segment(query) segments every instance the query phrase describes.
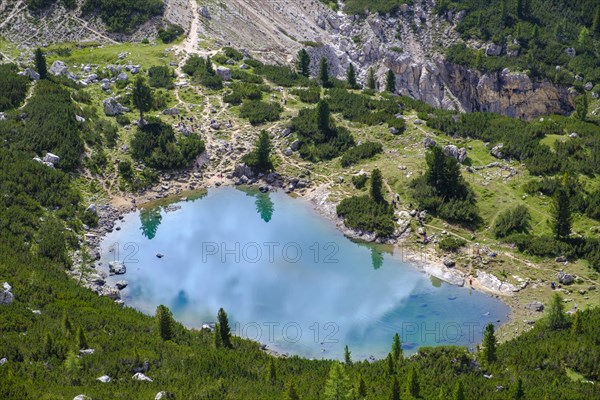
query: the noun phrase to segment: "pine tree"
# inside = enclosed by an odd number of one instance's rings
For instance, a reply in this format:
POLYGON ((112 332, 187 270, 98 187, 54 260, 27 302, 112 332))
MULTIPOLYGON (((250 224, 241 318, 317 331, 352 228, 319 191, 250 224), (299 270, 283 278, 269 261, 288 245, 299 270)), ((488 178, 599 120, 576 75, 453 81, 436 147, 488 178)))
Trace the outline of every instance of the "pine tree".
POLYGON ((210 56, 207 56, 206 58, 205 65, 205 69, 207 73, 211 75, 215 75, 216 72, 215 71, 210 56))
POLYGON ((173 328, 174 322, 171 311, 167 307, 163 305, 159 305, 156 310, 155 317, 159 335, 164 340, 171 340, 173 336, 173 328))
POLYGON ((517 0, 517 8, 516 6, 517 12, 517 16, 521 19, 525 19, 527 16, 528 11, 528 7, 527 0, 517 0))
POLYGON ((387 91, 391 93, 395 93, 396 91, 396 77, 393 71, 389 70, 386 76, 386 91, 387 91))
POLYGON ((483 357, 488 364, 490 364, 496 361, 496 348, 497 344, 494 329, 494 325, 491 323, 486 326, 484 334, 483 341, 483 357))
POLYGON ((334 362, 331 367, 328 378, 326 381, 324 389, 324 398, 327 400, 353 400, 353 389, 348 377, 342 365, 338 362, 334 362))
POLYGON ((519 377, 517 380, 517 384, 515 388, 512 396, 514 400, 519 400, 523 399, 524 395, 523 383, 521 378, 519 377))
MULTIPOLYGON (((571 207, 570 205, 569 190, 564 181, 563 184, 558 187, 555 194, 552 210, 552 224, 554 234, 556 239, 565 239, 569 237, 571 232, 572 224, 571 207)), ((563 180, 568 179, 567 174, 563 180)))
POLYGON ((349 87, 354 89, 357 88, 357 84, 356 73, 355 69, 352 63, 350 63, 347 72, 346 76, 348 85, 349 87))
POLYGON ((357 395, 358 399, 362 399, 366 398, 367 394, 367 391, 366 384, 362 375, 363 374, 359 374, 358 380, 357 391, 357 395))
POLYGON ((578 334, 582 333, 581 316, 581 311, 577 310, 574 315, 574 317, 572 325, 571 330, 573 334, 578 334))
POLYGON ((327 59, 323 57, 320 61, 319 72, 319 80, 321 83, 322 87, 327 88, 331 86, 329 74, 329 68, 328 64, 327 59))
POLYGON ((40 79, 46 79, 47 77, 47 65, 45 56, 43 52, 39 47, 35 51, 35 64, 36 70, 40 76, 40 79))
POLYGON ((299 73, 306 77, 310 77, 310 57, 308 53, 305 49, 301 49, 298 54, 297 63, 298 74, 299 73))
POLYGON ((592 25, 591 29, 592 33, 596 35, 600 34, 600 6, 598 6, 595 11, 592 25))
POLYGON ((587 115, 589 110, 589 102, 588 98, 586 94, 583 94, 577 99, 576 104, 576 113, 577 117, 579 120, 584 121, 587 119, 587 115))
POLYGON ((153 104, 153 99, 152 92, 151 88, 147 85, 142 77, 138 76, 134 84, 132 95, 132 100, 135 107, 139 110, 140 116, 140 122, 143 126, 144 121, 143 116, 145 112, 150 111, 153 104))
POLYGON ((68 336, 72 334, 73 332, 73 326, 70 320, 67 310, 66 309, 63 311, 62 320, 62 325, 64 333, 68 336))
POLYGON ((508 0, 500 0, 500 13, 502 20, 502 22, 506 22, 508 10, 507 11, 508 5, 508 0))
POLYGON ((288 400, 300 400, 300 398, 297 392, 295 385, 292 381, 290 381, 287 386, 286 394, 285 399, 288 400))
POLYGON ((264 130, 262 130, 259 135, 255 148, 248 162, 251 166, 261 171, 266 171, 271 170, 273 166, 270 157, 272 147, 270 138, 268 132, 264 130))
POLYGON ((590 32, 586 27, 583 27, 580 31, 578 38, 578 44, 583 48, 588 48, 589 46, 590 32))
POLYGON ((215 349, 222 347, 220 328, 220 327, 219 323, 215 323, 214 330, 213 334, 214 344, 215 349))
POLYGON ((317 105, 317 126, 318 130, 326 136, 328 136, 331 129, 330 126, 330 111, 329 106, 327 102, 321 99, 317 105))
POLYGON ((347 344, 344 349, 344 356, 345 364, 348 366, 352 365, 351 357, 351 353, 347 344))
POLYGON ((56 354, 55 353, 54 341, 51 334, 47 331, 44 340, 43 349, 44 347, 44 356, 47 357, 51 357, 56 354))
POLYGON ((227 313, 225 312, 223 308, 220 308, 218 312, 218 320, 219 326, 220 340, 223 346, 227 348, 231 348, 232 346, 230 336, 231 335, 227 313))
POLYGON ((76 381, 80 371, 82 368, 80 359, 74 351, 69 351, 69 352, 64 362, 64 367, 66 371, 72 382, 76 381))
POLYGON ((454 388, 453 395, 453 400, 465 400, 464 388, 463 385, 462 381, 458 380, 454 388))
POLYGON ((383 189, 382 190, 383 182, 381 172, 378 168, 372 171, 371 181, 371 185, 370 192, 371 197, 374 201, 379 203, 384 202, 383 189))
POLYGON ((77 349, 81 350, 83 349, 87 349, 88 347, 87 339, 84 331, 82 327, 80 325, 77 330, 77 349))
POLYGON ((395 362, 398 363, 402 360, 403 356, 403 352, 400 338, 398 333, 395 333, 394 337, 393 338, 392 351, 393 357, 395 362))
POLYGON ((269 360, 269 362, 267 374, 267 380, 272 384, 274 384, 276 380, 276 371, 273 357, 272 356, 269 360))
POLYGON ((400 389, 398 380, 396 376, 394 376, 393 380, 392 389, 391 400, 400 400, 400 389))
POLYGON ((393 358, 390 352, 388 355, 386 359, 388 368, 388 375, 390 376, 394 375, 395 370, 393 358))
POLYGON ((412 397, 417 398, 419 397, 420 393, 420 387, 418 379, 418 374, 414 367, 409 371, 409 373, 407 383, 407 393, 409 393, 412 397))
POLYGON ((446 387, 442 386, 440 389, 438 396, 438 400, 448 400, 449 396, 446 387))
POLYGON ((375 74, 373 68, 369 68, 368 73, 367 81, 367 85, 368 89, 375 90, 376 88, 376 81, 375 74))
POLYGON ((566 325, 566 318, 564 310, 564 304, 561 296, 556 292, 552 298, 550 306, 548 312, 548 320, 550 329, 555 330, 563 329, 566 325))

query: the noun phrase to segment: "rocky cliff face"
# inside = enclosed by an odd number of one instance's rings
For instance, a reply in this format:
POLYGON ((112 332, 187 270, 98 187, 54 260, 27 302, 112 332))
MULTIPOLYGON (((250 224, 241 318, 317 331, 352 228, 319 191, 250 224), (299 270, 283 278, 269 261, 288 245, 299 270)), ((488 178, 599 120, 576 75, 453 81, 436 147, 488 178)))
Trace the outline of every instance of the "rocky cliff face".
MULTIPOLYGON (((565 114, 573 110, 573 100, 568 91, 547 81, 533 82, 526 74, 507 71, 485 74, 449 63, 443 59, 444 49, 460 40, 453 27, 464 18, 464 12, 450 12, 441 17, 433 13, 434 0, 414 0, 413 4, 403 6, 397 17, 374 15, 362 18, 334 12, 316 0, 228 0, 222 3, 212 2, 200 2, 198 34, 203 46, 215 48, 228 45, 245 49, 253 56, 268 62, 291 64, 300 48, 307 47, 313 60, 314 74, 320 58, 327 57, 333 75, 343 78, 350 62, 357 68, 359 79, 364 82, 370 68, 374 69, 382 87, 386 70, 391 69, 397 74, 397 89, 399 93, 423 100, 434 106, 461 111, 491 111, 515 117, 531 119, 549 113, 565 114)), ((130 37, 119 37, 103 33, 101 21, 85 21, 59 7, 49 10, 41 26, 27 11, 22 0, 4 0, 0 8, 0 34, 15 42, 28 46, 66 40, 87 41, 133 40, 152 36, 158 21, 151 21, 130 37)), ((192 19, 190 0, 165 0, 165 19, 189 29, 192 19)))

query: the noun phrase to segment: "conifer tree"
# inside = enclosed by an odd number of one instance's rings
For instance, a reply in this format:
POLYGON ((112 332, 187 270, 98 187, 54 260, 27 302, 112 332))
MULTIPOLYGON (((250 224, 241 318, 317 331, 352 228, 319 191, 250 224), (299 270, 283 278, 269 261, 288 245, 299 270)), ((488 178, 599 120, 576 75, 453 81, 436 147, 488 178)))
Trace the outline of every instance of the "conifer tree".
POLYGON ((456 382, 453 393, 453 400, 465 400, 464 387, 462 381, 461 382, 460 380, 456 382))
POLYGON ((578 309, 575 313, 571 329, 573 334, 578 334, 582 333, 581 318, 581 311, 578 309))
POLYGON ((555 330, 563 329, 566 325, 566 318, 564 310, 564 304, 561 296, 557 292, 552 297, 550 306, 548 312, 548 321, 550 329, 555 330))
POLYGON ((383 183, 381 172, 378 168, 372 171, 371 182, 370 194, 372 199, 376 202, 380 203, 384 201, 383 191, 382 187, 383 183))
POLYGON ((394 375, 395 369, 393 358, 391 353, 388 353, 388 355, 386 359, 388 368, 388 375, 390 376, 394 375))
POLYGON ((367 85, 368 89, 375 90, 376 88, 376 81, 375 74, 373 68, 369 68, 368 73, 367 81, 367 85))
POLYGON ((334 362, 331 367, 328 378, 326 381, 324 391, 324 396, 325 400, 353 400, 353 389, 348 377, 341 363, 337 362, 334 362))
POLYGON ((317 105, 317 129, 327 137, 331 129, 330 126, 330 111, 328 103, 324 100, 321 100, 317 105))
POLYGON ((363 374, 359 374, 358 380, 357 391, 357 395, 358 399, 362 399, 366 398, 367 394, 367 391, 366 384, 362 375, 363 374))
POLYGON ((496 361, 496 348, 497 344, 494 329, 494 325, 491 323, 486 326, 484 334, 483 341, 483 357, 488 364, 490 364, 496 361))
POLYGON ((156 310, 155 317, 159 335, 164 340, 170 340, 173 338, 173 334, 174 322, 171 311, 167 307, 163 305, 159 305, 156 310))
POLYGON ((398 380, 396 376, 394 376, 393 380, 392 389, 391 400, 400 400, 400 388, 398 380))
POLYGON ((387 91, 391 93, 395 93, 396 91, 396 77, 393 71, 389 70, 386 76, 386 91, 387 91))
POLYGON ((352 365, 351 357, 351 353, 347 344, 344 349, 344 356, 345 364, 348 366, 352 365))
POLYGON ((417 398, 419 397, 420 393, 420 387, 418 379, 418 374, 414 367, 413 366, 409 372, 407 383, 407 391, 412 397, 417 398))
POLYGON ((513 394, 512 398, 515 400, 522 400, 525 394, 524 392, 522 379, 520 377, 517 379, 517 383, 513 392, 513 394))
POLYGON ((570 236, 572 225, 572 219, 568 183, 568 175, 565 174, 562 184, 557 189, 554 198, 552 209, 552 225, 555 238, 560 240, 564 240, 570 236))
POLYGON ((77 330, 77 348, 80 350, 89 348, 88 347, 87 339, 83 329, 80 325, 77 330))
POLYGON ((593 34, 598 35, 600 34, 600 5, 596 7, 595 11, 592 25, 591 30, 593 34))
POLYGON ((357 87, 356 71, 352 63, 350 63, 346 75, 348 86, 353 89, 357 87))
POLYGON ((310 77, 310 57, 308 53, 305 49, 301 49, 298 54, 297 63, 298 74, 299 73, 306 77, 310 77))
POLYGON ((215 323, 213 335, 213 341, 215 349, 222 347, 221 336, 220 327, 219 323, 215 323))
POLYGON ((403 356, 403 352, 400 338, 397 332, 396 332, 393 338, 392 351, 393 357, 395 362, 398 363, 402 360, 403 356))
POLYGON ((139 110, 140 116, 140 122, 143 126, 144 121, 143 116, 145 112, 150 111, 153 103, 153 99, 152 92, 151 88, 147 85, 142 77, 139 75, 135 81, 133 90, 132 95, 132 100, 135 107, 139 110))
POLYGON ((322 87, 327 88, 331 86, 329 72, 329 68, 328 64, 327 59, 323 57, 320 61, 319 72, 319 80, 322 86, 322 87))
POLYGON ((267 380, 272 384, 274 384, 276 380, 276 371, 273 357, 272 356, 269 360, 269 362, 267 374, 267 380))
POLYGON ((292 381, 290 381, 287 386, 286 395, 285 399, 288 400, 300 400, 300 398, 297 392, 295 385, 292 381))
POLYGON ((63 311, 62 320, 62 325, 64 333, 68 336, 72 334, 73 332, 73 326, 70 320, 67 310, 66 309, 63 311))
POLYGON ((232 346, 230 336, 231 336, 229 323, 227 314, 222 307, 218 312, 218 320, 219 326, 220 340, 223 346, 227 348, 231 348, 232 346))
POLYGON ((43 52, 39 47, 35 51, 35 64, 36 70, 40 76, 40 79, 46 79, 47 77, 47 65, 45 56, 43 52))

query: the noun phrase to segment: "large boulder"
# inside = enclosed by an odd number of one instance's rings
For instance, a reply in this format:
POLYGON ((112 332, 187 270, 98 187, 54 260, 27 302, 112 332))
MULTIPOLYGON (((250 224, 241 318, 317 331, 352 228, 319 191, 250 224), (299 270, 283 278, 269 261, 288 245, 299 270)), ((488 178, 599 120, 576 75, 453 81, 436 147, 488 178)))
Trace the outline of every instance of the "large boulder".
POLYGON ((235 167, 232 175, 235 177, 240 178, 244 177, 248 178, 252 178, 254 177, 254 173, 250 167, 243 163, 241 164, 237 164, 235 167))
POLYGON ((132 376, 133 381, 134 380, 141 381, 145 381, 152 382, 153 380, 144 374, 140 372, 137 373, 132 376))
POLYGON ((7 305, 11 304, 14 300, 14 296, 12 292, 12 288, 6 281, 3 285, 2 289, 0 291, 0 305, 7 305))
POLYGON ((502 54, 503 46, 492 43, 491 43, 487 45, 486 50, 486 55, 489 56, 498 56, 502 54))
POLYGON ((209 11, 207 7, 204 6, 200 8, 200 15, 205 18, 207 19, 211 19, 211 16, 209 11))
POLYGON ((453 145, 448 145, 443 148, 443 151, 446 156, 455 158, 459 163, 463 163, 466 159, 467 157, 467 153, 466 149, 462 148, 458 148, 457 146, 453 145))
POLYGON ((26 68, 24 71, 24 76, 26 76, 31 80, 39 80, 40 78, 40 77, 39 73, 34 70, 30 68, 26 68))
POLYGON ((503 159, 505 155, 504 154, 502 150, 503 148, 503 144, 499 144, 495 146, 490 150, 490 154, 494 157, 499 159, 503 159))
POLYGON ((525 309, 532 311, 540 312, 544 310, 544 304, 538 301, 534 301, 525 305, 525 309))
POLYGON ((124 280, 120 280, 116 282, 115 285, 116 286, 118 290, 122 290, 128 286, 128 281, 124 280))
POLYGON ((60 161, 60 157, 52 153, 49 153, 49 152, 45 155, 44 160, 44 162, 47 163, 54 165, 58 164, 60 161))
POLYGON ((437 142, 433 139, 429 137, 427 137, 423 140, 423 144, 425 148, 432 148, 436 146, 437 144, 437 142))
POLYGON ((297 151, 299 150, 301 146, 301 142, 298 140, 296 140, 291 143, 290 147, 292 151, 297 151))
POLYGON ((64 76, 68 74, 68 66, 63 62, 59 60, 56 60, 52 65, 48 71, 51 74, 57 76, 64 76))
POLYGON ((179 109, 176 107, 172 107, 174 108, 169 108, 162 111, 162 114, 165 115, 171 115, 171 116, 175 115, 179 115, 180 113, 179 109))
POLYGON ((128 77, 127 73, 123 72, 122 72, 118 74, 116 78, 117 81, 124 81, 124 82, 128 81, 128 77))
POLYGON ((103 107, 105 115, 110 116, 114 116, 122 114, 125 110, 123 106, 115 99, 111 97, 103 101, 103 107))
POLYGON ((559 282, 559 283, 567 285, 572 284, 574 281, 575 280, 573 275, 567 273, 560 271, 562 272, 557 273, 556 277, 559 282))
POLYGON ((103 383, 107 383, 111 381, 111 379, 108 375, 104 375, 96 379, 99 381, 103 383))
POLYGON ((110 274, 119 275, 125 274, 126 272, 126 267, 124 263, 119 261, 113 261, 109 262, 109 270, 110 274))
POLYGON ((217 73, 223 80, 228 81, 232 79, 232 73, 230 68, 220 66, 218 67, 217 68, 217 73))

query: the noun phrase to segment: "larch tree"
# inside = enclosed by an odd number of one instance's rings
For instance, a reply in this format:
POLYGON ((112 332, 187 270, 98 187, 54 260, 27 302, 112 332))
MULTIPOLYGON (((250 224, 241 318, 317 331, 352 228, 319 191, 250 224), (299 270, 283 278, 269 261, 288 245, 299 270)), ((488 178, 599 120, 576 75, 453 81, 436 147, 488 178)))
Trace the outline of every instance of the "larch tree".
POLYGON ((347 344, 344 348, 344 356, 345 364, 348 366, 352 365, 351 354, 351 353, 347 344))
POLYGON ((134 83, 134 86, 132 94, 132 100, 135 107, 139 110, 140 116, 140 124, 144 125, 144 118, 143 120, 144 113, 151 110, 153 103, 153 97, 151 88, 147 85, 144 79, 140 76, 138 76, 134 83))
POLYGON ((403 353, 401 341, 398 333, 395 333, 393 339, 392 348, 392 352, 394 359, 395 363, 399 363, 403 357, 403 353))
POLYGON ((353 389, 345 370, 341 363, 337 362, 334 362, 331 367, 328 378, 326 381, 324 389, 324 398, 327 400, 353 400, 354 396, 353 389))

